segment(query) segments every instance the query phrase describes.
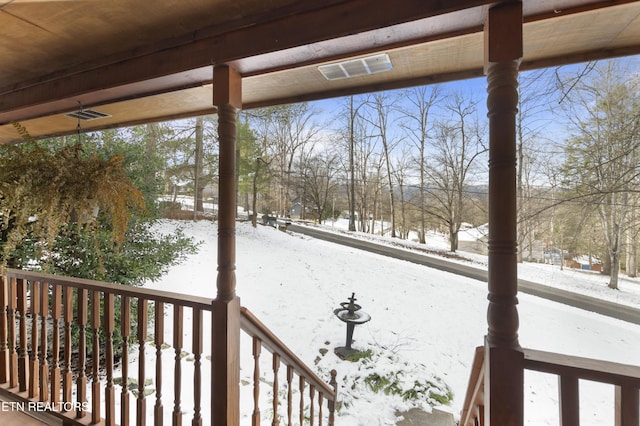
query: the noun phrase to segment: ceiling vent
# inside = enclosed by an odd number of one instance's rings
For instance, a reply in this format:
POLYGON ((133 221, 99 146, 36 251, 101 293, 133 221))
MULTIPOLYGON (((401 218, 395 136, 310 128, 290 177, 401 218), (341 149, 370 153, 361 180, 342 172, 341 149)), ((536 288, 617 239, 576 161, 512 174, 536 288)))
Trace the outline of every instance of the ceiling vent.
POLYGON ((86 121, 108 117, 111 115, 89 109, 81 110, 66 114, 66 116, 76 119, 86 121))
POLYGON ((334 80, 355 77, 389 71, 392 69, 392 64, 387 53, 357 59, 331 64, 318 66, 319 70, 327 80, 334 80))

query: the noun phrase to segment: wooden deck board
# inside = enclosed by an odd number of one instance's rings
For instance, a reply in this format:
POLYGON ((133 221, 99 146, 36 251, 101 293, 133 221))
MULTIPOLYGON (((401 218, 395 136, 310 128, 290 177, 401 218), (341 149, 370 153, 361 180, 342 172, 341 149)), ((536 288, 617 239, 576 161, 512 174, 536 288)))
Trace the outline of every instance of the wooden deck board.
POLYGON ((28 408, 24 405, 26 401, 23 394, 21 399, 19 395, 10 394, 6 384, 0 384, 0 425, 5 426, 29 426, 52 425, 58 425, 62 426, 63 422, 61 418, 57 417, 53 414, 41 411, 24 412, 28 408))
POLYGON ((0 410, 0 423, 4 426, 32 426, 51 425, 51 422, 38 419, 27 414, 23 412, 10 410, 0 410))

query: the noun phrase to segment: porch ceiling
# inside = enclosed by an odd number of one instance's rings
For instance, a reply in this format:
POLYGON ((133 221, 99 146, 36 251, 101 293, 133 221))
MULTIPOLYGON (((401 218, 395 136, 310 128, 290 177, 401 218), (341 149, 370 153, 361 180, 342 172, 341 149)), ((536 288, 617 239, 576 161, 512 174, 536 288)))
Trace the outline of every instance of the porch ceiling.
MULTIPOLYGON (((247 108, 467 78, 483 75, 483 22, 491 0, 405 0, 391 4, 386 0, 158 0, 153 2, 134 0, 0 0, 0 143, 12 142, 20 138, 10 122, 20 121, 34 137, 75 133, 78 121, 63 115, 80 107, 98 110, 110 116, 81 123, 84 131, 215 112, 212 106, 212 65, 227 63, 238 69, 243 77, 243 105, 247 108), (388 53, 394 68, 390 71, 366 76, 327 81, 318 70, 319 65, 376 53, 388 53)), ((524 54, 522 70, 594 59, 640 53, 640 1, 552 0, 524 0, 524 54)))

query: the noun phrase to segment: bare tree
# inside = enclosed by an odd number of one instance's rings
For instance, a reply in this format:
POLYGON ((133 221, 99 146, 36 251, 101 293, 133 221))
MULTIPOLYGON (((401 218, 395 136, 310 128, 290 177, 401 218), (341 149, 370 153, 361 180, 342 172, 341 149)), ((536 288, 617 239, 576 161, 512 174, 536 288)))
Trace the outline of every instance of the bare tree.
POLYGON ((333 215, 332 207, 328 203, 329 199, 335 196, 337 185, 335 178, 338 169, 336 168, 338 157, 334 152, 324 151, 310 157, 306 163, 304 177, 304 181, 305 191, 318 216, 318 222, 321 223, 327 218, 333 215))
POLYGON ((341 122, 346 116, 346 133, 343 139, 346 143, 348 155, 345 169, 346 169, 347 196, 349 203, 349 231, 356 231, 356 188, 357 184, 356 173, 356 163, 358 136, 362 134, 362 130, 361 117, 358 111, 366 104, 363 99, 350 96, 348 99, 339 116, 341 122))
POLYGON ((419 242, 425 244, 426 222, 425 208, 426 204, 426 177, 425 173, 426 165, 427 143, 431 130, 430 115, 432 107, 440 100, 440 91, 439 86, 422 86, 410 89, 405 92, 404 96, 408 104, 408 108, 401 108, 400 111, 404 117, 401 127, 405 130, 409 139, 417 149, 416 162, 419 175, 419 197, 418 206, 420 214, 419 235, 419 242))
POLYGON ((370 228, 367 222, 370 215, 371 201, 374 197, 372 193, 370 177, 377 161, 378 139, 372 137, 372 129, 368 121, 363 118, 363 110, 367 106, 365 98, 349 97, 341 110, 338 119, 344 125, 340 140, 345 149, 345 157, 340 157, 339 161, 345 174, 346 192, 349 203, 349 229, 368 232, 370 228))
POLYGON ((275 163, 274 165, 278 173, 278 215, 286 216, 291 204, 292 190, 294 186, 293 176, 295 161, 301 150, 306 150, 310 152, 311 146, 321 129, 315 120, 317 112, 307 103, 301 103, 268 108, 264 111, 269 123, 269 155, 275 163))
POLYGON ((448 228, 451 251, 456 251, 458 247, 458 235, 463 219, 463 213, 465 194, 467 187, 467 180, 471 173, 476 159, 487 150, 483 142, 483 128, 479 123, 477 117, 477 102, 459 93, 454 93, 447 98, 446 108, 451 117, 446 121, 438 121, 435 125, 435 130, 432 159, 428 162, 427 174, 433 188, 430 192, 430 197, 433 203, 428 209, 429 213, 435 217, 448 228))
POLYGON ((542 135, 549 123, 550 98, 552 94, 550 78, 551 73, 549 69, 539 71, 520 73, 519 79, 518 113, 516 117, 517 154, 516 187, 518 203, 518 232, 517 236, 518 246, 518 261, 522 262, 524 253, 527 252, 527 258, 531 261, 540 216, 539 212, 543 211, 540 201, 545 191, 541 183, 545 183, 545 163, 549 158, 549 150, 544 147, 553 146, 548 141, 542 142, 542 135))
MULTIPOLYGON (((407 216, 407 210, 408 204, 405 191, 407 184, 409 172, 412 168, 413 159, 411 158, 411 154, 408 150, 404 149, 397 159, 394 168, 394 177, 397 183, 400 207, 400 221, 399 230, 401 239, 407 239, 411 226, 407 216)), ((421 221, 421 231, 424 232, 424 222, 421 221)))
POLYGON ((261 157, 255 157, 255 167, 253 172, 252 181, 252 202, 251 209, 252 213, 251 218, 252 226, 255 228, 257 225, 257 205, 258 193, 264 181, 269 175, 269 169, 271 161, 266 161, 261 157))
POLYGON ((202 184, 201 176, 204 164, 204 121, 202 116, 196 117, 195 128, 195 150, 194 173, 194 220, 197 220, 197 212, 204 212, 203 197, 204 186, 202 184))
POLYGON ((391 230, 391 237, 396 238, 396 222, 395 199, 393 175, 393 165, 391 159, 391 153, 400 141, 392 137, 390 129, 392 117, 391 115, 395 108, 394 104, 398 100, 385 93, 375 93, 371 98, 369 102, 373 112, 372 116, 369 120, 370 124, 375 128, 376 136, 381 142, 387 181, 387 187, 389 199, 391 230))
POLYGON ((380 234, 383 235, 385 231, 381 201, 384 185, 383 180, 384 156, 377 153, 373 152, 371 156, 371 165, 366 171, 366 181, 363 187, 363 193, 367 198, 363 196, 363 200, 368 200, 361 214, 362 229, 366 232, 373 234, 376 232, 376 220, 380 217, 380 234))

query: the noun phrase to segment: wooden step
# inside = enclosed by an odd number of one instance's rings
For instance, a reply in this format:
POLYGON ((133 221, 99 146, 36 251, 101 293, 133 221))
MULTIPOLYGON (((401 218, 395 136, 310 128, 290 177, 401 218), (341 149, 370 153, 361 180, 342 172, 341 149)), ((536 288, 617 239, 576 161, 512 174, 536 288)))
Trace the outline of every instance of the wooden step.
POLYGON ((402 416, 403 420, 399 421, 395 426, 455 426, 454 419, 452 413, 441 411, 437 409, 433 409, 431 414, 416 408, 414 408, 406 412, 396 413, 397 416, 402 416))

